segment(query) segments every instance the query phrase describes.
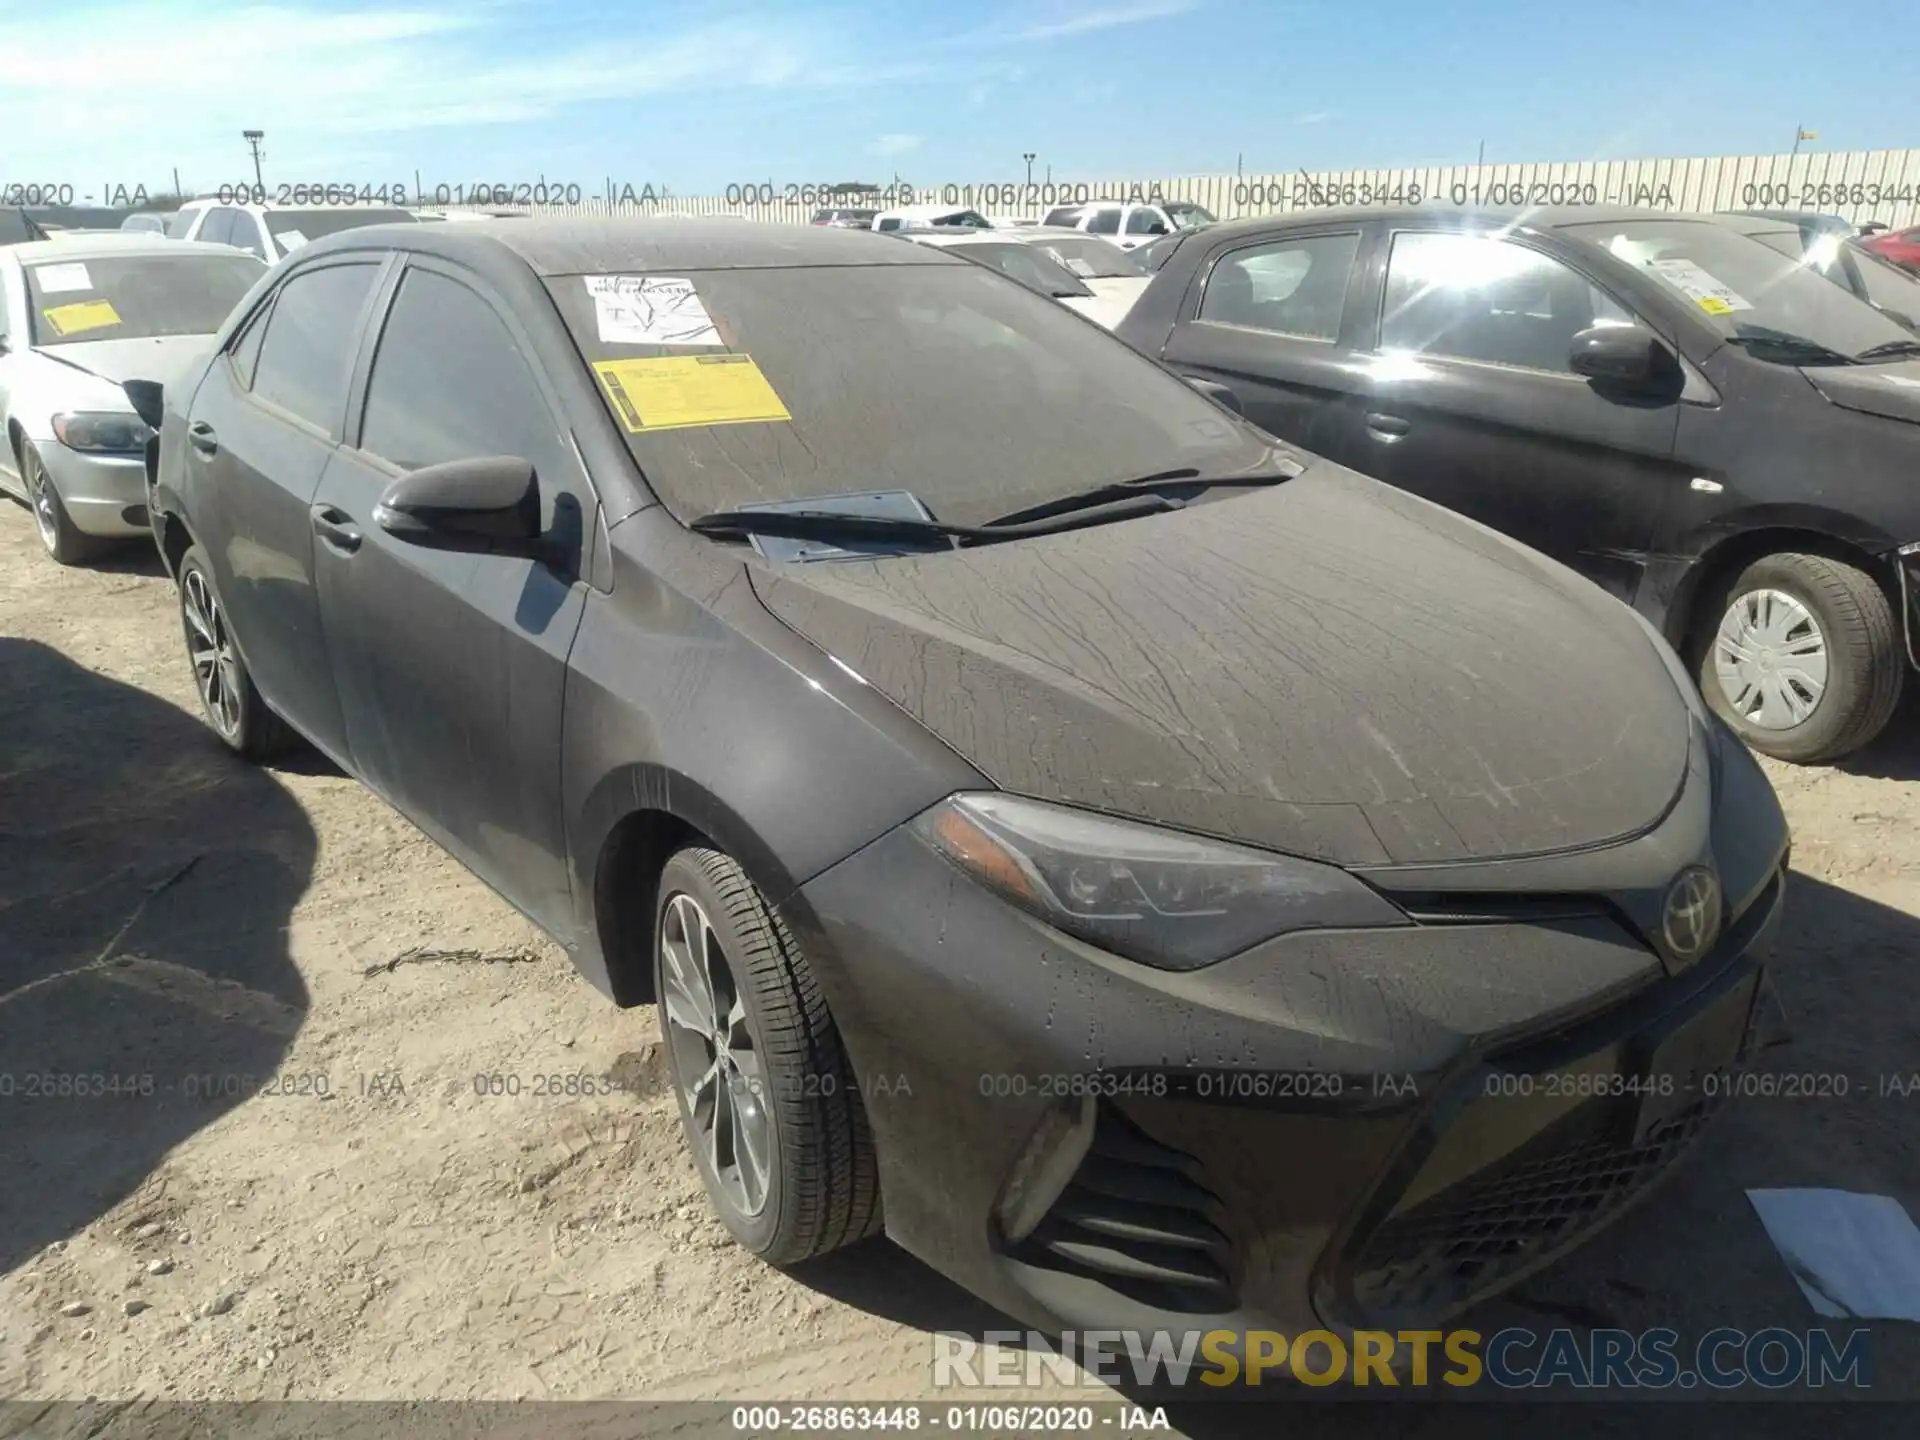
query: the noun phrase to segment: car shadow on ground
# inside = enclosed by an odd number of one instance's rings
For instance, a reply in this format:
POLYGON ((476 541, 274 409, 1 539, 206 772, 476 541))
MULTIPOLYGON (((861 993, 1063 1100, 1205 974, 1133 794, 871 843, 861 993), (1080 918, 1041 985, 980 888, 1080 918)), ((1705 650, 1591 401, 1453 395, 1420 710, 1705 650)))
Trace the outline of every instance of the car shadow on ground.
MULTIPOLYGON (((1910 1435, 1912 1402, 1920 1396, 1920 1326, 1819 1320, 1800 1293, 1746 1198, 1747 1189, 1806 1186, 1893 1195, 1920 1218, 1920 919, 1796 871, 1771 974, 1786 1027, 1753 1061, 1775 1092, 1730 1098, 1686 1164, 1610 1230, 1509 1294, 1448 1324, 1488 1336, 1514 1325, 1542 1336, 1562 1327, 1582 1338, 1595 1327, 1679 1332, 1679 1358, 1691 1369, 1692 1347, 1720 1326, 1752 1333, 1774 1326, 1801 1335, 1822 1325, 1840 1343, 1860 1324, 1869 1332, 1871 1390, 1833 1397, 1871 1403, 1829 1404, 1807 1387, 1700 1400, 1691 1392, 1497 1391, 1492 1386, 1368 1397, 1345 1385, 1309 1391, 1285 1381, 1222 1391, 1122 1385, 1124 1399, 1146 1406, 1164 1405, 1173 1428, 1198 1440, 1288 1436, 1596 1435, 1635 1440, 1670 1434, 1714 1440, 1755 1435, 1910 1435)), ((795 1276, 847 1303, 922 1329, 968 1333, 1023 1330, 883 1241, 815 1262, 795 1276)), ((954 1399, 992 1400, 992 1393, 972 1388, 954 1399)), ((1083 1389, 1060 1396, 1082 1402, 1099 1394, 1083 1389)))
POLYGON ((1867 778, 1895 780, 1920 780, 1920 679, 1908 684, 1902 700, 1893 718, 1877 739, 1864 749, 1835 763, 1835 768, 1847 773, 1867 778))
MULTIPOLYGON (((104 678, 37 642, 0 637, 0 1273, 85 1227, 140 1188, 172 1148, 241 1102, 250 1080, 274 1075, 308 1008, 308 994, 287 952, 287 921, 312 872, 318 841, 302 809, 270 776, 230 756, 196 718, 145 691, 104 678)), ((146 1208, 165 1219, 164 1196, 146 1208)))
POLYGON ((163 579, 167 574, 157 546, 149 539, 136 538, 123 545, 118 545, 89 561, 86 568, 102 573, 136 575, 163 579))

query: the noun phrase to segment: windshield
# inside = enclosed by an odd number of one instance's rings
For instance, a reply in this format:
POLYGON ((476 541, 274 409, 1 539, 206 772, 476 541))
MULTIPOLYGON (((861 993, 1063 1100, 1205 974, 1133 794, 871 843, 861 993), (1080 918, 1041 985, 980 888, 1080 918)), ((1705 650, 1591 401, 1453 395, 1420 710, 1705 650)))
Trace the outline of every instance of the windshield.
POLYGON ((1199 205, 1186 202, 1169 202, 1161 207, 1179 230, 1190 230, 1216 223, 1216 217, 1199 205))
POLYGON ((969 259, 986 265, 1042 294, 1057 298, 1090 296, 1093 292, 1072 274, 1036 248, 1010 243, 971 243, 947 247, 969 259))
POLYGON ((1031 245, 1049 254, 1074 275, 1086 278, 1136 277, 1145 273, 1132 255, 1103 240, 1078 234, 1069 236, 1047 236, 1034 239, 1031 245))
POLYGON ((1920 278, 1857 244, 1849 242, 1844 246, 1843 255, 1853 266, 1868 301, 1910 326, 1920 325, 1920 278))
POLYGON ((1576 224, 1561 227, 1568 235, 1596 246, 1653 276, 1729 338, 1760 341, 1788 338, 1850 356, 1887 343, 1913 338, 1908 331, 1843 288, 1766 243, 1711 221, 1689 221, 1676 218, 1576 224))
POLYGON ((297 248, 299 244, 351 229, 381 224, 402 223, 417 223, 418 217, 405 210, 372 208, 304 209, 267 210, 265 217, 268 233, 282 243, 282 249, 297 248))
POLYGON ((1272 449, 1174 376, 1057 304, 968 263, 925 263, 676 273, 696 297, 672 308, 717 343, 701 346, 620 343, 633 334, 582 277, 552 277, 547 283, 584 356, 597 365, 604 394, 642 472, 666 506, 683 521, 739 506, 858 492, 907 489, 944 523, 973 524, 1126 477, 1191 467, 1208 475, 1259 467, 1272 449))
POLYGON ((266 268, 258 258, 237 254, 160 254, 43 262, 27 267, 28 304, 33 323, 33 344, 40 346, 108 340, 213 334, 266 268))

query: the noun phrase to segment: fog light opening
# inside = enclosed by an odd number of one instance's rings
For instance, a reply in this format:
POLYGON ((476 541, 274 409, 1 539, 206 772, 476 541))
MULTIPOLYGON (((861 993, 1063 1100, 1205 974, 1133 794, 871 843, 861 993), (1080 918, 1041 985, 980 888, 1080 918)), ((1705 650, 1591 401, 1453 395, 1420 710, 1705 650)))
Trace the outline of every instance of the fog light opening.
POLYGON ((1096 1103, 1091 1096, 1064 1097, 1047 1108, 1015 1163, 993 1213, 1007 1242, 1016 1244, 1030 1236, 1067 1187, 1091 1148, 1096 1124, 1096 1103))

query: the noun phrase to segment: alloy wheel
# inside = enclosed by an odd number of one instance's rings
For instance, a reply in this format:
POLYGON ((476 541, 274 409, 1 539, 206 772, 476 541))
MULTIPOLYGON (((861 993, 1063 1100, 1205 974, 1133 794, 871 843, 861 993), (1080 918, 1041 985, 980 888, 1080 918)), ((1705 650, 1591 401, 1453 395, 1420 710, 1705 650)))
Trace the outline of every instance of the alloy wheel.
POLYGON ((187 642, 199 692, 205 711, 227 741, 232 742, 238 738, 243 712, 242 678, 239 662, 221 608, 203 571, 188 567, 181 581, 181 602, 187 642))
POLYGON ((1745 723, 1763 730, 1788 730, 1805 723, 1826 693, 1829 676, 1828 642, 1811 610, 1796 597, 1780 589, 1761 588, 1734 597, 1721 621, 1713 645, 1713 669, 1729 706, 1745 723))
POLYGON ((720 939, 701 905, 690 894, 678 893, 667 902, 661 921, 662 984, 667 1036, 676 1078, 698 1147, 730 1205, 744 1218, 756 1217, 767 1204, 774 1162, 774 1136, 766 1091, 766 1071, 748 1024, 745 1003, 720 939))
POLYGON ((59 543, 59 523, 56 508, 57 501, 44 469, 29 448, 23 456, 25 479, 37 528, 44 547, 52 554, 57 551, 59 543))

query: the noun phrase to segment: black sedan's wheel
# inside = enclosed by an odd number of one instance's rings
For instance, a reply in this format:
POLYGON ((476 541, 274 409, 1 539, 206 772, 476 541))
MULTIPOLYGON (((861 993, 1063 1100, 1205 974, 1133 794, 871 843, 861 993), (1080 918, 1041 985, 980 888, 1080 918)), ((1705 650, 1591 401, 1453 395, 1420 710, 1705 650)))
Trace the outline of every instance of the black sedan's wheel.
POLYGON ((197 545, 189 547, 178 566, 178 588, 185 639, 204 716, 223 742, 236 753, 253 760, 269 759, 289 748, 296 738, 290 728, 267 707, 254 685, 234 640, 203 554, 197 545))
POLYGON ((1839 759, 1871 742, 1888 723, 1900 698, 1906 668, 1899 628, 1886 594, 1870 575, 1850 565, 1818 555, 1784 553, 1766 556, 1744 570, 1724 594, 1699 658, 1698 679, 1704 697, 1753 750, 1797 764, 1839 759))
POLYGON ((741 1245, 773 1264, 793 1264, 872 1234, 881 1226, 877 1166, 860 1094, 834 1024, 805 957, 788 929, 734 860, 711 847, 688 846, 671 857, 661 877, 655 927, 656 994, 685 1132, 716 1212, 741 1245))
POLYGON ((50 557, 63 566, 75 566, 91 560, 108 548, 108 542, 80 531, 73 523, 53 481, 32 445, 23 443, 19 454, 21 475, 42 544, 50 557))

